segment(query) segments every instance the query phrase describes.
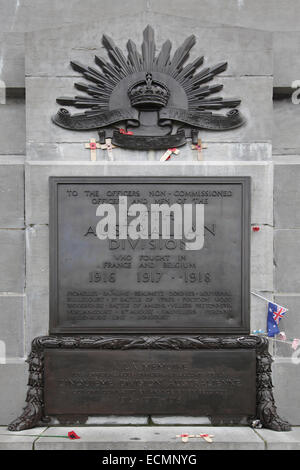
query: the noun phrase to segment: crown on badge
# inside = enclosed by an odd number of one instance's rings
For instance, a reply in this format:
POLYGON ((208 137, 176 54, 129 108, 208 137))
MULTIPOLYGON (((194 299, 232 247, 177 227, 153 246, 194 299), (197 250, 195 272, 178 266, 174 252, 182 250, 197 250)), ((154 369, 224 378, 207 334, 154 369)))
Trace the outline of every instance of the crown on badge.
POLYGON ((145 80, 139 81, 130 87, 128 91, 128 95, 130 99, 132 107, 145 108, 160 108, 166 106, 169 100, 170 92, 166 85, 156 80, 153 80, 152 74, 149 71, 146 75, 145 80))

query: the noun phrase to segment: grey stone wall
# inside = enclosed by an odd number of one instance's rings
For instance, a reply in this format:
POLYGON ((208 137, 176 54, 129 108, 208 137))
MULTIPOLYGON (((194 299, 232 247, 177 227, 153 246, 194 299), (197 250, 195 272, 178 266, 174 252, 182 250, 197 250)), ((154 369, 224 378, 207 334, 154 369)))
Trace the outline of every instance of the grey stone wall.
MULTIPOLYGON (((180 0, 131 0, 127 2, 102 0, 68 1, 0 0, 0 27, 0 80, 4 80, 8 89, 6 104, 0 104, 0 336, 7 346, 7 364, 0 365, 0 382, 4 392, 0 397, 0 424, 6 424, 21 410, 26 392, 26 367, 24 360, 34 337, 48 333, 49 310, 48 255, 48 176, 123 175, 197 175, 202 176, 231 175, 252 177, 252 224, 260 227, 260 232, 251 232, 251 288, 289 308, 288 318, 281 323, 288 337, 300 336, 300 321, 297 314, 300 295, 298 274, 299 268, 299 171, 298 155, 300 143, 297 131, 300 110, 288 97, 280 101, 272 101, 273 87, 289 89, 292 81, 300 79, 298 17, 300 5, 297 0, 282 1, 262 0, 189 0, 185 3, 180 0), (128 37, 141 44, 143 28, 149 23, 155 28, 158 48, 167 37, 177 46, 192 32, 196 35, 197 43, 191 55, 204 54, 206 63, 212 65, 223 60, 229 60, 229 68, 217 79, 224 84, 223 96, 240 96, 242 100, 241 110, 249 120, 245 127, 226 133, 201 132, 201 137, 208 147, 203 153, 204 161, 199 163, 189 144, 182 148, 180 155, 169 162, 159 163, 161 152, 134 152, 118 149, 113 150, 115 162, 109 163, 105 151, 98 151, 97 162, 92 162, 84 144, 95 134, 69 132, 54 126, 49 119, 57 110, 55 100, 58 95, 74 95, 73 83, 77 74, 69 66, 70 58, 92 65, 94 53, 102 53, 101 36, 105 31, 124 49, 128 37), (21 92, 26 86, 26 105, 21 92)), ((275 343, 270 345, 275 358, 274 375, 279 411, 295 424, 300 424, 300 413, 297 401, 300 377, 300 367, 292 363, 290 345, 275 343)), ((266 304, 252 295, 251 310, 251 329, 266 328, 266 304)))

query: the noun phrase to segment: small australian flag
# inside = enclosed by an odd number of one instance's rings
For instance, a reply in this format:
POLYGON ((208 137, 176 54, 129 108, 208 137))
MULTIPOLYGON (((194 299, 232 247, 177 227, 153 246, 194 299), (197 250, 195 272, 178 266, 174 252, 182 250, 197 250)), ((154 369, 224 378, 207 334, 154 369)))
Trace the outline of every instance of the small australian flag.
POLYGON ((269 301, 268 306, 267 328, 269 338, 270 337, 273 337, 278 334, 280 333, 279 326, 278 328, 279 322, 283 317, 287 311, 287 309, 269 301))

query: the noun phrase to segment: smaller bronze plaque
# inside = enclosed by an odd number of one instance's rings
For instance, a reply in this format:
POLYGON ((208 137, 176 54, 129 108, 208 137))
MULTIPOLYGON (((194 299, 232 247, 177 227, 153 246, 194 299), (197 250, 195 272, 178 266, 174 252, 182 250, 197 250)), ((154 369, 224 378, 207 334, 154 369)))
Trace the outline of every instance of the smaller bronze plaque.
POLYGON ((152 414, 202 416, 250 416, 255 415, 256 401, 256 350, 186 350, 182 351, 158 350, 133 350, 129 351, 105 350, 49 350, 45 351, 44 391, 46 415, 139 415, 152 414))

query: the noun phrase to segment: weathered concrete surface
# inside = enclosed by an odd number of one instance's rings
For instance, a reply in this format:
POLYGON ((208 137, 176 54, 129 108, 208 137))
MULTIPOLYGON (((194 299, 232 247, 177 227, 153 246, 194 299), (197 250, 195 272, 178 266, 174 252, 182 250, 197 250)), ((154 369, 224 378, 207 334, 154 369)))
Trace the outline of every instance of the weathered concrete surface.
POLYGON ((1 31, 30 31, 48 28, 49 25, 66 26, 84 22, 88 23, 91 18, 99 17, 116 16, 120 19, 120 26, 123 27, 122 16, 127 15, 128 11, 136 13, 149 11, 162 13, 167 15, 171 12, 177 16, 195 18, 209 22, 273 31, 284 30, 300 30, 298 20, 300 13, 300 6, 298 0, 281 0, 280 2, 272 0, 227 0, 225 8, 223 0, 190 0, 186 2, 178 0, 130 0, 126 2, 105 0, 88 0, 81 2, 70 0, 66 3, 56 0, 49 2, 45 0, 34 1, 30 0, 0 0, 0 9, 5 12, 0 21, 1 31))
POLYGON ((13 295, 0 295, 0 341, 5 341, 6 358, 8 359, 20 357, 24 357, 24 297, 20 295, 19 296, 13 295))
MULTIPOLYGON (((227 0, 226 8, 221 4, 222 0, 208 0, 204 1, 190 0, 187 5, 180 0, 159 1, 155 0, 130 0, 126 2, 102 0, 87 0, 83 2, 71 0, 66 4, 57 0, 50 3, 46 0, 37 2, 25 0, 1 0, 0 7, 5 13, 0 19, 0 28, 3 33, 0 36, 0 66, 2 63, 2 79, 6 80, 10 86, 24 86, 24 49, 23 32, 41 31, 44 38, 48 33, 52 44, 52 38, 49 26, 61 27, 65 30, 70 30, 74 25, 81 34, 83 43, 89 29, 85 26, 91 23, 91 11, 92 19, 101 17, 108 29, 114 23, 120 32, 131 28, 131 34, 139 34, 139 27, 132 26, 132 20, 123 20, 129 11, 133 21, 156 22, 160 30, 181 30, 186 25, 196 25, 190 31, 200 23, 205 27, 213 24, 215 28, 227 26, 228 32, 224 34, 224 46, 226 44, 234 27, 252 28, 252 32, 246 32, 233 40, 231 57, 234 63, 236 51, 242 48, 254 56, 244 57, 245 67, 250 67, 258 75, 263 74, 264 69, 272 64, 270 60, 261 61, 260 51, 255 47, 266 32, 262 30, 275 31, 274 38, 275 64, 276 68, 275 77, 276 86, 284 86, 298 71, 297 49, 299 41, 297 33, 300 29, 297 19, 298 4, 296 0, 288 0, 277 2, 270 0, 227 0), (289 55, 295 51, 293 64, 289 63, 285 68, 289 55), (164 18, 160 25, 159 18, 164 18)), ((46 56, 40 57, 42 65, 49 58, 51 62, 52 51, 48 49, 46 56)), ((271 51, 270 39, 264 42, 265 49, 271 51)), ((220 47, 214 47, 214 56, 218 57, 220 47)), ((60 53, 60 46, 56 44, 52 49, 60 53)), ((209 42, 209 34, 200 39, 209 42)), ((239 64, 239 72, 243 75, 243 65, 239 64)), ((62 59, 67 61, 68 54, 62 59)))
POLYGON ((300 48, 300 32, 294 31, 278 31, 273 33, 273 46, 274 68, 274 87, 291 87, 293 81, 300 80, 300 58, 299 54, 300 48))
MULTIPOLYGON (((229 427, 224 428, 206 427, 200 427, 184 428, 187 432, 208 433, 214 434, 214 443, 207 444, 202 440, 190 439, 188 443, 182 443, 180 439, 176 438, 176 448, 173 449, 174 432, 178 435, 183 432, 182 426, 158 428, 137 426, 133 428, 123 427, 104 427, 75 428, 75 432, 80 436, 80 440, 71 441, 67 439, 50 438, 46 436, 60 435, 65 436, 70 429, 62 427, 39 428, 13 433, 9 432, 6 427, 0 427, 0 450, 19 450, 26 449, 41 450, 46 449, 57 450, 61 449, 70 450, 86 449, 119 450, 135 450, 139 444, 138 449, 149 450, 156 449, 151 445, 157 445, 158 435, 157 430, 169 431, 167 436, 162 439, 163 444, 166 440, 169 446, 166 450, 215 450, 220 448, 225 451, 233 448, 230 439, 234 440, 236 435, 240 433, 239 441, 235 443, 234 449, 265 450, 300 450, 300 427, 295 427, 289 432, 279 432, 262 429, 253 430, 249 428, 229 427), (131 431, 126 443, 127 429, 131 431), (138 441, 132 439, 131 434, 137 436, 138 441), (102 433, 101 442, 98 442, 98 435, 102 433), (224 436, 221 443, 219 437, 222 432, 224 436), (123 430, 123 440, 119 439, 123 430)), ((153 459, 148 464, 154 464, 153 459)))
MULTIPOLYGON (((33 52, 27 57, 27 72, 31 74, 32 57, 38 63, 41 71, 47 73, 43 68, 57 69, 60 63, 64 62, 64 70, 57 75, 65 75, 67 70, 70 51, 74 50, 77 56, 92 59, 95 47, 101 48, 101 23, 91 21, 91 11, 93 11, 93 21, 100 14, 102 19, 106 17, 105 26, 107 33, 113 32, 114 36, 125 38, 131 37, 141 44, 141 32, 147 23, 155 23, 157 30, 158 46, 161 42, 160 31, 164 34, 173 34, 174 30, 180 30, 183 36, 193 31, 197 37, 199 46, 203 44, 202 51, 210 58, 216 62, 224 59, 224 49, 230 47, 230 55, 229 74, 248 75, 272 75, 272 39, 271 34, 264 31, 257 31, 257 25, 252 26, 252 30, 238 28, 239 24, 232 28, 228 25, 224 28, 223 21, 219 21, 219 15, 209 22, 206 17, 199 29, 199 20, 194 18, 180 18, 176 16, 176 10, 172 10, 172 17, 169 9, 160 14, 150 11, 149 4, 144 0, 131 0, 125 4, 115 0, 116 10, 112 7, 111 2, 103 1, 89 1, 74 5, 68 9, 61 1, 58 8, 43 2, 36 5, 33 17, 28 16, 32 8, 32 2, 25 5, 19 0, 15 3, 11 0, 5 0, 10 2, 10 8, 6 7, 6 21, 0 31, 6 31, 0 35, 0 79, 7 81, 7 86, 14 87, 24 87, 24 33, 38 30, 38 34, 29 35, 30 39, 39 37, 37 42, 41 42, 41 48, 36 48, 33 42, 28 49, 33 52), (62 26, 61 35, 67 40, 63 49, 61 40, 54 31, 58 29, 48 29, 49 25, 62 26), (47 52, 41 54, 43 44, 47 52), (47 47, 50 41, 52 48, 47 47), (15 34, 16 30, 23 31, 15 34), (211 25, 211 30, 206 29, 211 25)), ((175 46, 181 39, 178 35, 174 40, 175 46)))
POLYGON ((67 450, 71 449, 86 450, 139 450, 197 450, 224 450, 253 449, 260 450, 264 449, 264 442, 252 429, 239 427, 234 428, 199 426, 190 425, 177 427, 173 426, 146 427, 104 427, 74 428, 74 430, 82 439, 73 441, 67 439, 50 437, 57 435, 59 430, 60 435, 67 434, 69 428, 48 428, 43 434, 43 436, 49 436, 37 440, 35 444, 35 450, 51 450, 56 449, 67 450), (190 439, 188 443, 183 443, 181 439, 175 437, 182 433, 200 434, 207 433, 214 434, 214 443, 208 443, 202 439, 190 439))
POLYGON ((149 9, 153 11, 164 13, 168 13, 170 10, 176 12, 176 15, 195 18, 205 18, 205 21, 210 21, 230 25, 242 26, 248 28, 260 29, 272 31, 285 30, 299 30, 299 24, 296 18, 299 18, 300 10, 300 6, 298 0, 284 0, 280 1, 268 0, 226 0, 226 7, 223 0, 191 0, 185 3, 180 0, 149 0, 149 9))
POLYGON ((15 157, 0 157, 0 228, 20 228, 24 227, 24 167, 22 158, 14 156, 15 157))
POLYGON ((41 288, 49 289, 49 258, 48 254, 49 248, 49 233, 48 226, 43 226, 33 225, 26 228, 26 247, 27 253, 26 262, 27 286, 36 291, 41 288))
POLYGON ((285 229, 300 228, 300 213, 299 209, 300 203, 300 187, 299 183, 300 179, 300 158, 299 160, 299 164, 286 164, 282 163, 274 165, 274 219, 275 227, 279 229, 285 229))
POLYGON ((155 33, 156 48, 157 54, 166 39, 171 38, 173 53, 182 43, 185 38, 194 33, 196 40, 196 44, 191 51, 189 61, 193 60, 200 55, 204 55, 205 59, 204 66, 216 64, 223 61, 228 61, 228 68, 220 76, 269 76, 273 74, 272 35, 267 32, 241 28, 231 28, 216 24, 211 27, 206 22, 191 18, 180 18, 169 14, 165 15, 148 13, 144 14, 135 14, 131 11, 127 16, 122 16, 122 28, 120 28, 120 17, 116 16, 101 24, 97 21, 89 22, 89 27, 82 25, 33 32, 26 35, 26 77, 81 76, 70 67, 70 60, 77 60, 88 65, 93 65, 95 53, 108 58, 102 43, 102 37, 104 33, 112 37, 115 43, 127 54, 126 44, 129 38, 135 41, 139 51, 143 38, 142 33, 148 23, 153 26, 155 33), (173 34, 180 29, 180 34, 173 34))
POLYGON ((70 0, 66 3, 59 0, 53 0, 49 2, 45 0, 0 0, 0 10, 5 11, 5 15, 1 16, 0 26, 2 31, 17 31, 22 32, 31 31, 48 28, 52 25, 58 26, 67 26, 71 24, 76 24, 84 22, 88 23, 93 18, 98 17, 100 24, 103 16, 116 16, 120 18, 120 25, 123 25, 122 20, 122 16, 127 14, 129 10, 137 13, 146 10, 146 0, 129 0, 126 2, 106 0, 87 0, 83 2, 76 0, 70 0))
POLYGON ((264 225, 259 227, 261 229, 257 232, 251 232, 251 289, 266 291, 273 291, 273 228, 269 226, 264 225))
POLYGON ((274 395, 278 409, 278 412, 281 417, 286 419, 293 425, 297 425, 300 421, 299 395, 300 383, 299 364, 292 362, 291 358, 276 358, 276 359, 272 366, 273 373, 274 395))
POLYGON ((274 285, 276 293, 294 293, 300 291, 300 278, 299 274, 300 258, 300 229, 295 229, 293 230, 287 229, 274 230, 274 258, 275 268, 274 285))
POLYGON ((300 154, 300 135, 299 131, 300 121, 300 104, 293 104, 291 98, 280 100, 273 101, 273 132, 272 136, 273 152, 276 155, 283 155, 300 154))
POLYGON ((23 362, 19 363, 14 363, 0 364, 0 381, 1 385, 0 404, 0 425, 8 425, 13 420, 17 418, 25 405, 26 394, 28 378, 28 365, 23 362))
MULTIPOLYGON (((28 355, 31 350, 31 343, 33 339, 39 336, 44 336, 49 334, 49 288, 33 288, 29 285, 26 289, 26 300, 25 323, 25 354, 28 355)), ((48 248, 47 251, 42 253, 44 257, 48 252, 48 248)))
POLYGON ((26 193, 26 224, 48 224, 49 205, 48 180, 49 176, 250 176, 252 180, 252 224, 273 224, 273 169, 272 164, 265 162, 221 162, 207 162, 201 163, 187 162, 183 165, 174 161, 166 163, 145 162, 123 163, 116 162, 108 164, 104 162, 28 162, 26 166, 26 183, 28 189, 26 193))
POLYGON ((26 294, 27 298, 26 319, 26 345, 25 343, 26 354, 30 353, 32 339, 38 336, 49 335, 49 241, 48 226, 42 225, 33 225, 26 228, 26 294))
POLYGON ((23 33, 4 33, 0 32, 0 80, 5 82, 6 88, 24 88, 25 84, 25 38, 23 33))
POLYGON ((36 441, 37 437, 41 435, 46 428, 39 427, 23 431, 17 433, 13 433, 7 430, 7 427, 0 427, 0 450, 34 450, 34 442, 36 441))
POLYGON ((0 264, 3 268, 0 271, 0 292, 22 293, 24 291, 25 283, 25 255, 24 232, 23 230, 16 230, 0 229, 0 264))
POLYGON ((151 420, 153 424, 158 425, 192 425, 210 425, 211 423, 210 419, 207 417, 201 417, 181 416, 151 416, 151 420))
POLYGON ((300 427, 294 427, 291 431, 287 432, 279 432, 273 431, 266 429, 259 429, 255 431, 266 443, 267 450, 300 450, 300 427))
MULTIPOLYGON (((207 146, 202 152, 202 157, 203 161, 272 161, 272 148, 271 143, 223 143, 203 141, 203 144, 207 146)), ((27 145, 27 153, 26 157, 28 161, 90 161, 90 151, 86 149, 84 143, 44 143, 32 142, 27 145)), ((133 162, 148 161, 159 161, 165 150, 155 151, 153 150, 146 152, 116 148, 113 151, 113 160, 123 162, 128 161, 133 162)), ((180 154, 172 157, 175 162, 194 161, 198 161, 198 151, 191 151, 191 143, 189 143, 180 149, 180 154)), ((97 161, 108 161, 107 151, 103 150, 97 150, 97 161)), ((94 134, 95 139, 98 137, 96 132, 91 131, 89 138, 94 134)))
POLYGON ((135 425, 133 426, 142 425, 147 425, 149 421, 149 420, 148 416, 116 416, 113 415, 109 416, 101 416, 89 417, 86 423, 86 425, 95 425, 100 426, 105 425, 109 426, 110 425, 135 425))
POLYGON ((5 155, 23 155, 25 152, 25 104, 23 99, 8 99, 5 104, 0 104, 0 154, 5 155))

